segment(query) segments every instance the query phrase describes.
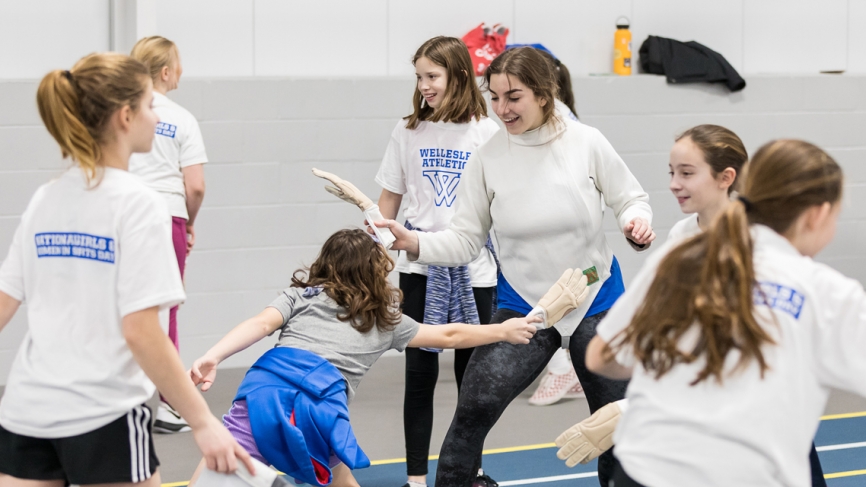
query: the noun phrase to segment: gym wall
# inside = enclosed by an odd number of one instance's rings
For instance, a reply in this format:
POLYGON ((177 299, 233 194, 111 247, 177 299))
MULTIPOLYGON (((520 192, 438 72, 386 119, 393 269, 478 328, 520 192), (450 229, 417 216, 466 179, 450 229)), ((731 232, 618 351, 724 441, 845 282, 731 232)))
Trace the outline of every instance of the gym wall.
MULTIPOLYGON (((354 63, 363 53, 354 52, 354 34, 343 32, 344 54, 326 47, 308 59, 292 61, 299 72, 270 73, 275 77, 250 76, 254 71, 222 73, 210 69, 237 67, 228 57, 210 65, 200 64, 192 33, 183 41, 181 28, 161 32, 179 41, 187 70, 180 89, 169 94, 199 118, 211 163, 206 166, 207 196, 197 223, 197 245, 187 264, 188 301, 180 310, 182 360, 188 365, 242 319, 259 312, 288 284, 293 270, 311 262, 324 239, 337 229, 361 223, 361 212, 324 192, 322 181, 310 175, 310 167, 321 167, 351 180, 372 197, 381 191, 372 181, 396 120, 408 113, 414 82, 406 60, 418 44, 431 35, 442 33, 447 21, 415 22, 424 33, 410 32, 407 21, 427 15, 414 3, 416 10, 399 25, 413 36, 399 52, 379 55, 379 72, 328 72, 317 60, 327 58, 354 63)), ((565 14, 544 21, 562 25, 550 27, 553 37, 517 37, 519 41, 542 40, 576 67, 574 86, 580 119, 604 133, 650 194, 660 243, 681 214, 668 189, 667 155, 676 134, 701 122, 722 124, 740 134, 750 152, 774 137, 802 138, 825 147, 844 166, 847 179, 845 206, 837 238, 819 259, 866 283, 866 146, 866 75, 745 74, 749 86, 736 95, 710 85, 667 85, 662 77, 642 75, 625 78, 582 76, 577 73, 607 69, 590 56, 581 64, 582 54, 552 42, 589 21, 581 18, 564 23, 565 14)), ((28 78, 21 80, 0 80, 0 260, 4 257, 21 214, 35 189, 68 166, 39 120, 34 98, 39 76, 50 68, 68 66, 83 54, 106 47, 69 46, 90 34, 69 33, 69 42, 59 33, 39 46, 51 64, 27 66, 20 59, 7 57, 10 2, 0 1, 0 78, 28 78), (21 68, 21 73, 7 77, 8 71, 21 68)), ((26 313, 21 311, 0 335, 0 386, 4 383, 13 358, 26 330, 26 313)), ((630 251, 608 213, 608 238, 621 262, 627 284, 647 256, 630 251)), ((531 3, 515 0, 508 9, 480 8, 466 18, 511 23, 515 32, 527 32, 527 23, 514 16, 531 3)), ((52 18, 66 2, 36 1, 13 7, 25 12, 33 4, 52 4, 58 11, 17 13, 24 19, 47 15, 44 25, 65 26, 52 18)), ((227 366, 247 366, 274 342, 267 340, 226 362, 227 366)), ((206 24, 230 33, 234 27, 216 22, 213 10, 198 20, 186 17, 191 33, 206 24)), ((212 10, 234 8, 235 3, 254 7, 257 16, 269 2, 214 2, 212 10)), ((398 2, 368 2, 364 5, 386 5, 389 25, 396 25, 398 2)), ((684 38, 689 34, 673 34, 678 22, 661 18, 669 27, 653 28, 652 33, 684 38)), ((689 6, 688 2, 639 0, 633 8, 644 12, 644 4, 689 6)), ((591 2, 561 2, 571 19, 591 2)), ((712 13, 696 12, 688 27, 722 14, 720 6, 712 13)), ((865 0, 821 3, 866 11, 865 0)), ((384 12, 366 17, 355 13, 364 33, 384 12)), ((737 57, 722 51, 739 68, 749 65, 749 55, 737 57)), ((842 46, 849 66, 866 66, 866 57, 859 61, 842 46)), ((204 2, 172 2, 173 9, 182 11, 204 2)), ((224 39, 204 36, 218 54, 224 39)), ((311 32, 297 45, 314 45, 317 38, 311 32)), ((16 47, 35 54, 37 48, 19 40, 16 47)), ((459 34, 473 26, 474 21, 446 32, 459 34)), ((98 7, 106 3, 80 0, 76 5, 98 7)), ((712 31, 698 39, 713 46, 712 31)), ((789 71, 818 71, 795 65, 789 71)), ((321 2, 332 7, 354 2, 321 2)), ((824 35, 815 35, 815 42, 825 42, 824 35)), ((806 10, 817 2, 801 2, 806 10)), ((781 57, 790 46, 780 44, 781 57)), ((217 55, 199 51, 208 60, 217 55)), ((612 28, 603 41, 612 41, 612 28)), ((537 0, 534 4, 556 4, 537 0)))

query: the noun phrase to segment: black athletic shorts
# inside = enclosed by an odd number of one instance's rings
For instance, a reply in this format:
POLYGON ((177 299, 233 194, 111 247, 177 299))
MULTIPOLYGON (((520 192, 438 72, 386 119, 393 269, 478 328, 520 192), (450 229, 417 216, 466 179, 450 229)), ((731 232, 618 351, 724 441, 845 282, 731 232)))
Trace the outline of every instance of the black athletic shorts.
POLYGON ((67 484, 134 483, 146 481, 157 469, 159 462, 155 453, 151 433, 151 410, 145 405, 141 405, 109 424, 90 432, 75 436, 54 439, 36 438, 15 434, 0 426, 0 472, 19 479, 40 480, 65 480, 67 484))

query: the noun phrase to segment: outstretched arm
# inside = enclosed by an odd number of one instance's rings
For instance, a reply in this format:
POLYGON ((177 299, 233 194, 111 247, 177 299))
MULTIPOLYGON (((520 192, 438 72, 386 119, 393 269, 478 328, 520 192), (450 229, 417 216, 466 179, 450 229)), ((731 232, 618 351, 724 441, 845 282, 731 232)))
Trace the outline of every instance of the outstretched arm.
POLYGON ((227 334, 203 356, 195 361, 190 371, 191 378, 196 385, 202 384, 202 391, 207 391, 215 379, 217 365, 227 358, 247 348, 280 328, 284 321, 282 314, 276 308, 268 307, 257 315, 244 321, 227 334))
POLYGON ((13 298, 0 290, 0 332, 5 327, 12 318, 20 306, 21 302, 13 298))
POLYGON ((500 324, 482 325, 455 324, 439 325, 429 325, 421 324, 418 333, 408 344, 409 347, 418 348, 438 348, 442 349, 465 348, 470 348, 497 342, 504 341, 514 344, 527 344, 535 333, 537 328, 535 324, 542 321, 540 317, 530 317, 528 318, 514 318, 500 324))

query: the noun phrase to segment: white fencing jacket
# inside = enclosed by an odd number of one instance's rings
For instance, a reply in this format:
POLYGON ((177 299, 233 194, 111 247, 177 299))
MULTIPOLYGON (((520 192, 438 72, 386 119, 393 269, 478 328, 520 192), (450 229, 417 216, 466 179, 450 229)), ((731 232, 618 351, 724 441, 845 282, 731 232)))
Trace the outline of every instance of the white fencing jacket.
POLYGON ((568 267, 585 269, 595 266, 601 281, 591 287, 592 293, 583 304, 555 326, 563 336, 570 335, 585 315, 602 284, 609 276, 613 256, 602 227, 604 205, 612 208, 621 228, 638 216, 652 222, 649 197, 607 140, 597 129, 558 117, 538 129, 518 135, 511 135, 502 129, 471 156, 459 187, 456 212, 447 231, 419 234, 419 262, 434 265, 455 266, 471 262, 484 247, 488 234, 492 229, 503 275, 522 298, 533 306, 568 267))

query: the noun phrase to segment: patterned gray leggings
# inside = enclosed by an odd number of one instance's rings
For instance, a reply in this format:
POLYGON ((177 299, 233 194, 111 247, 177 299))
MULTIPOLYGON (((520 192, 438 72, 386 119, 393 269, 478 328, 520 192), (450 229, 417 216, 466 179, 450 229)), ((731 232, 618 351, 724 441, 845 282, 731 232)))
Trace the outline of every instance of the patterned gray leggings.
MULTIPOLYGON (((486 436, 508 405, 540 375, 553 355, 562 343, 562 337, 555 328, 538 331, 528 345, 517 345, 501 342, 476 348, 467 366, 454 418, 442 446, 436 477, 436 487, 471 487, 481 463, 481 454, 486 436)), ((569 347, 575 369, 586 395, 591 413, 609 403, 623 398, 629 381, 613 381, 591 373, 585 366, 585 355, 587 346, 596 333, 596 326, 607 313, 603 312, 584 319, 571 337, 569 347)), ((599 483, 606 487, 617 463, 611 450, 599 457, 599 483)), ((499 309, 492 318, 491 323, 501 323, 509 318, 526 316, 510 309, 499 309)), ((562 430, 572 425, 577 418, 563 418, 562 430)))

